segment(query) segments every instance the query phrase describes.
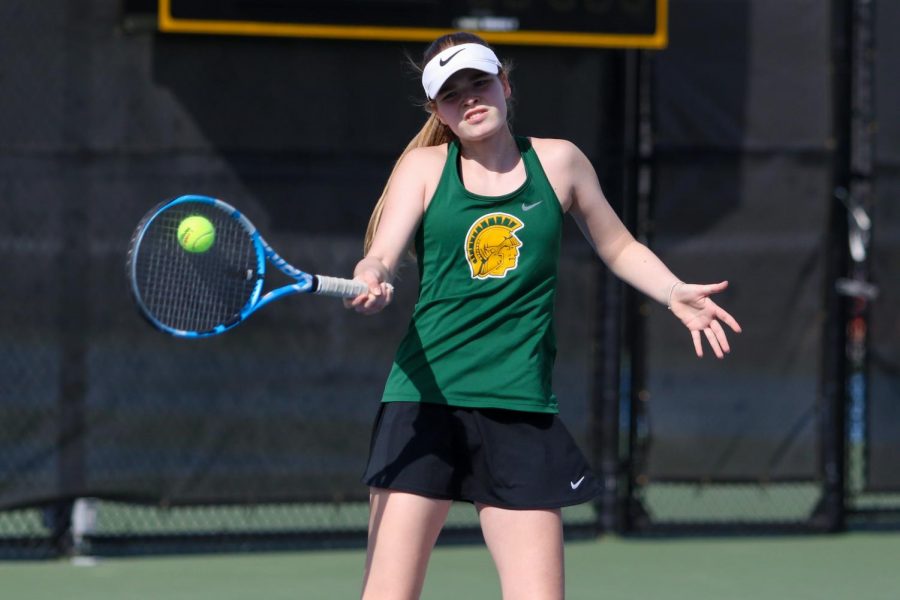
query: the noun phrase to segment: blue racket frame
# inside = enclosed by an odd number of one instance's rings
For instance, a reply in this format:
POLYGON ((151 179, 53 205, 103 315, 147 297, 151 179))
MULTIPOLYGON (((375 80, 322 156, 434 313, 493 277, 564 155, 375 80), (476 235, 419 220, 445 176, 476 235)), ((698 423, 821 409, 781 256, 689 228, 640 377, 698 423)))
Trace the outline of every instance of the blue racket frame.
POLYGON ((356 281, 317 276, 298 269, 281 257, 262 237, 252 222, 237 209, 222 200, 202 195, 184 195, 165 203, 143 222, 132 244, 132 248, 139 248, 144 234, 154 220, 167 210, 184 203, 202 203, 216 207, 231 218, 238 222, 250 237, 256 252, 256 281, 249 298, 237 317, 208 331, 191 331, 174 328, 158 320, 145 304, 136 285, 136 260, 130 260, 130 278, 133 296, 142 313, 154 327, 171 335, 182 338, 203 338, 218 335, 235 327, 257 310, 273 301, 288 295, 314 293, 349 298, 366 290, 366 285, 356 281), (261 296, 266 270, 266 261, 271 262, 277 269, 296 282, 272 290, 261 296), (324 286, 320 285, 326 280, 333 284, 324 286))

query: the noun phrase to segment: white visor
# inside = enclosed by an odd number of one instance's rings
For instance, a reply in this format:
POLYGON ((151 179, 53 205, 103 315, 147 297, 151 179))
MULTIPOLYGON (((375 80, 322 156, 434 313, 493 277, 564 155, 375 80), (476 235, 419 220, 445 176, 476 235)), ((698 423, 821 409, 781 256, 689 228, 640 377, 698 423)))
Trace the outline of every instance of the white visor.
POLYGON ((422 84, 428 99, 434 99, 446 81, 455 73, 463 69, 474 69, 494 75, 498 74, 501 64, 494 52, 489 48, 481 44, 473 43, 468 43, 450 47, 440 52, 429 61, 422 72, 422 84))

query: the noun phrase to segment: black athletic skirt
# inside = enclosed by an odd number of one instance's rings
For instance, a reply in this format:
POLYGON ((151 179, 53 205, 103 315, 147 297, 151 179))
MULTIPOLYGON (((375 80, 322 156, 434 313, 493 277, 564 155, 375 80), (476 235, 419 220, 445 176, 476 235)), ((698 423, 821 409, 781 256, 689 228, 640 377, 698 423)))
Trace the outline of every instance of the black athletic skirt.
POLYGON ((373 430, 369 459, 363 482, 371 487, 410 492, 433 498, 468 501, 506 508, 554 508, 588 502, 600 493, 602 487, 589 468, 586 459, 557 415, 497 409, 477 409, 416 402, 388 402, 381 405, 373 430))

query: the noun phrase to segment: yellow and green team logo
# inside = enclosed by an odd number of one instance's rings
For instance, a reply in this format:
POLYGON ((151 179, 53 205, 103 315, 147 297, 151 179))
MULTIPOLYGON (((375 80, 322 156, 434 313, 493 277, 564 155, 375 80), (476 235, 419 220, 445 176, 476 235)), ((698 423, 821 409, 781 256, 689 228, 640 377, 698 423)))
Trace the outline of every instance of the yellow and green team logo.
POLYGON ((466 255, 473 279, 502 278, 518 266, 519 252, 523 242, 513 233, 523 227, 522 221, 511 215, 504 213, 493 213, 477 219, 470 228, 466 237, 466 255))

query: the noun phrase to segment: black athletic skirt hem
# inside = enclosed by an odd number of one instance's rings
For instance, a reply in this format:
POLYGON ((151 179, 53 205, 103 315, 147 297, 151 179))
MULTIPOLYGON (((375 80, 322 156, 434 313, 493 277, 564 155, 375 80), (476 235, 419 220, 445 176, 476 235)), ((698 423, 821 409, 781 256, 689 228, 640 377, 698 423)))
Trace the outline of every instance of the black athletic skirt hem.
POLYGON ((492 500, 485 500, 474 498, 452 497, 433 493, 427 490, 395 487, 384 487, 375 485, 371 485, 364 481, 370 488, 383 489, 394 492, 407 493, 420 496, 431 499, 463 502, 513 510, 541 510, 545 509, 550 510, 575 506, 592 501, 599 495, 599 491, 593 492, 581 499, 575 499, 571 498, 557 503, 549 502, 534 506, 520 505, 508 505, 492 500))
POLYGON ((462 501, 512 509, 555 509, 589 502, 601 493, 601 487, 577 445, 557 415, 498 409, 479 409, 413 402, 382 403, 374 426, 367 468, 362 480, 367 486, 415 494, 435 499, 462 501))

